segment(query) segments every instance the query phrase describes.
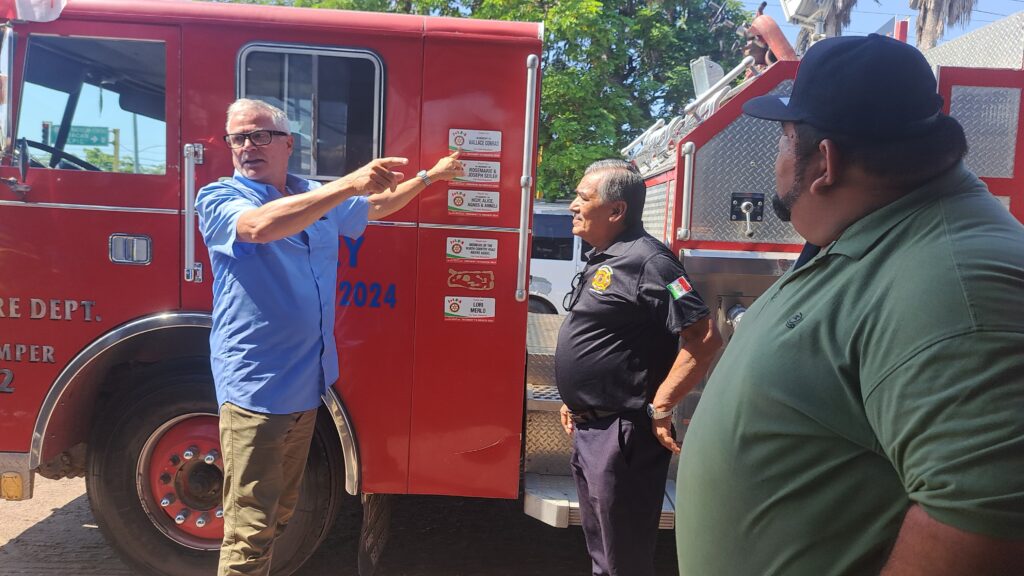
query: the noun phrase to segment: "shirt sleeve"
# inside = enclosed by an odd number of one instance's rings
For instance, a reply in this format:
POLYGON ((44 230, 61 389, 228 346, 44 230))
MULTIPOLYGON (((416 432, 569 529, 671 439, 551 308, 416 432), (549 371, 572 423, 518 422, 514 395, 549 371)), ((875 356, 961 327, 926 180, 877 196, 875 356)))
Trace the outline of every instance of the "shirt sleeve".
POLYGON ((229 257, 236 258, 252 253, 255 248, 254 244, 241 241, 237 239, 237 222, 242 213, 259 207, 254 201, 240 191, 223 183, 211 183, 202 188, 197 196, 196 207, 199 218, 200 231, 210 253, 219 253, 229 257))
POLYGON ((697 321, 710 314, 709 310, 690 282, 681 263, 667 254, 658 254, 648 259, 641 272, 638 292, 640 301, 648 310, 656 324, 664 326, 670 333, 679 333, 697 321))
POLYGON ((352 196, 328 212, 328 216, 336 225, 340 235, 354 239, 362 235, 368 223, 369 203, 367 196, 352 196))
POLYGON ((1024 538, 1024 353, 1024 334, 1014 332, 980 331, 952 337, 926 347, 885 376, 865 397, 865 410, 882 449, 892 462, 910 499, 920 505, 933 519, 962 530, 1002 538, 1024 538))

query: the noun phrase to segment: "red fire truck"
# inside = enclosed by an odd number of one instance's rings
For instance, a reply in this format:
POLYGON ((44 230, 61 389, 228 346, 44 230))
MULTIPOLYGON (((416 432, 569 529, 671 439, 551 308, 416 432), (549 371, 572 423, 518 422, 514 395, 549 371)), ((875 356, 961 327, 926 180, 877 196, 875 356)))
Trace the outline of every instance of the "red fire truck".
POLYGON ((358 241, 341 240, 336 312, 342 378, 325 399, 298 513, 275 557, 276 573, 290 573, 310 555, 331 525, 343 494, 422 494, 510 498, 520 495, 529 242, 542 28, 537 24, 210 3, 97 0, 29 2, 5 1, 2 51, 4 160, 0 175, 0 348, 0 469, 4 499, 31 498, 35 473, 50 478, 85 475, 92 508, 104 534, 131 564, 146 574, 204 574, 212 568, 223 529, 219 511, 221 469, 208 346, 212 277, 192 206, 197 188, 232 174, 231 155, 221 140, 227 106, 238 97, 260 98, 287 110, 297 142, 289 171, 315 179, 331 180, 380 155, 409 157, 409 174, 460 147, 468 174, 450 185, 436 184, 389 221, 374 223, 358 241))

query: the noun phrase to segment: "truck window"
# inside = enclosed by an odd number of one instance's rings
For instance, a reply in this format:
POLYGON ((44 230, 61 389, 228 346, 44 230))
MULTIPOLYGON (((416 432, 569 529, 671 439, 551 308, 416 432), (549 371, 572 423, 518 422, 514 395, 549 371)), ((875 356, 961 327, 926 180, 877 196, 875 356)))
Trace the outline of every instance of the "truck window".
POLYGON ((531 258, 573 261, 573 251, 572 218, 570 214, 561 215, 549 214, 534 214, 534 234, 531 258))
POLYGON ((166 170, 165 82, 166 72, 164 42, 152 41, 32 35, 28 37, 25 77, 17 135, 27 141, 31 166, 40 168, 150 174, 164 174, 166 170))
POLYGON ((0 158, 10 149, 9 130, 11 123, 10 113, 11 109, 8 104, 8 96, 10 92, 11 77, 10 73, 13 56, 13 31, 9 26, 1 27, 2 33, 2 41, 0 41, 0 158))
POLYGON ((353 171, 378 155, 380 146, 381 66, 378 59, 368 52, 253 45, 242 51, 239 96, 263 100, 286 111, 295 141, 295 148, 290 159, 289 172, 321 179, 335 178, 353 171))

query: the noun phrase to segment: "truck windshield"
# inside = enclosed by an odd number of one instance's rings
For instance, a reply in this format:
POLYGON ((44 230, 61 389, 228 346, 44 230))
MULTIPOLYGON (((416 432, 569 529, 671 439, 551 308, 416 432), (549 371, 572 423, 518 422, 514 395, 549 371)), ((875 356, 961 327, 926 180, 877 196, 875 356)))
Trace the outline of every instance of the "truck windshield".
POLYGON ((28 143, 31 166, 54 169, 155 174, 164 174, 166 169, 165 87, 165 43, 152 41, 32 35, 29 39, 21 111, 18 124, 19 136, 28 143))
POLYGON ((11 109, 8 104, 8 96, 10 92, 10 84, 11 80, 10 73, 13 48, 13 30, 8 26, 3 26, 2 31, 2 40, 0 40, 0 156, 2 156, 10 149, 9 130, 11 122, 10 113, 11 109))

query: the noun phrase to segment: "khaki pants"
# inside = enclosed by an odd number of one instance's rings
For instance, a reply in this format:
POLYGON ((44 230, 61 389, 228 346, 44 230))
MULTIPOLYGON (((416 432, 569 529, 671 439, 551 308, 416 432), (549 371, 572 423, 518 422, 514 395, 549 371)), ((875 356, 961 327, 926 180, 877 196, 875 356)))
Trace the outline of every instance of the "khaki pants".
POLYGON ((223 576, 266 575, 270 572, 273 542, 283 531, 294 511, 314 429, 316 410, 283 415, 262 414, 249 411, 226 402, 221 408, 219 427, 224 466, 223 506, 224 514, 224 537, 220 553, 218 575, 223 576))

